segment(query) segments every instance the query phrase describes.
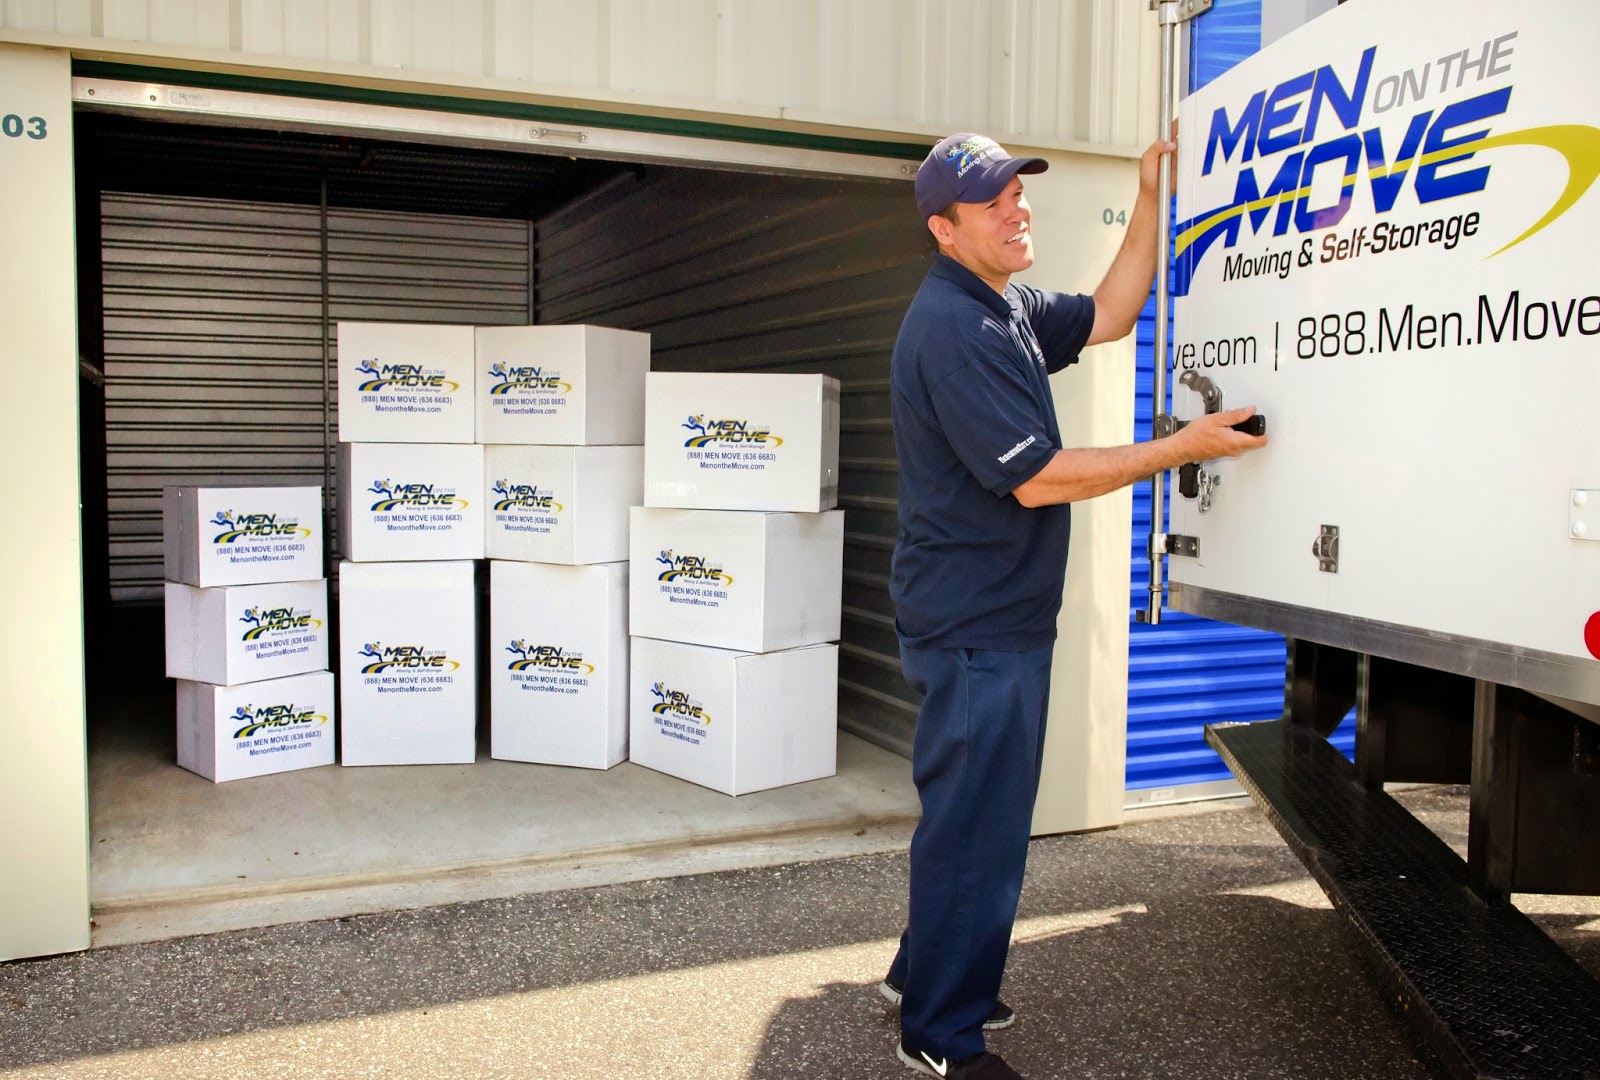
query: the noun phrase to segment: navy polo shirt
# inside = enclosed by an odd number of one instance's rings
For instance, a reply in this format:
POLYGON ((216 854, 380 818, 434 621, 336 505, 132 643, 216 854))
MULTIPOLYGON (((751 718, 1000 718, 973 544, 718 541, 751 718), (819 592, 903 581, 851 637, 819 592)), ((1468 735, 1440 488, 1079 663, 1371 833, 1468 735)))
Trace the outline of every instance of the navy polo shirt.
POLYGON ((1012 283, 1002 297, 965 267, 940 253, 919 289, 900 328, 891 363, 891 408, 899 474, 899 531, 890 584, 901 642, 909 647, 952 647, 1023 651, 1047 646, 1055 639, 1070 535, 1070 506, 1024 507, 1010 493, 1042 470, 1062 444, 1047 375, 1077 361, 1093 327, 1095 308, 1092 297, 1057 293, 1012 283))

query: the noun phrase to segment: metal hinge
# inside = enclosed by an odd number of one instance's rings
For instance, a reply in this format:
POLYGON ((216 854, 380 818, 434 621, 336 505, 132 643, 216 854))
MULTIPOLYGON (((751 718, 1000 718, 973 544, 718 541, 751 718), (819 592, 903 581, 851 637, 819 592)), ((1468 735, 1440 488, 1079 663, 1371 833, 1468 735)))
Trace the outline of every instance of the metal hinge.
POLYGON ((1324 524, 1318 537, 1312 546, 1312 554, 1317 558, 1319 571, 1337 574, 1339 563, 1340 531, 1338 526, 1324 524))
POLYGON ((1159 12, 1163 24, 1185 22, 1210 10, 1213 6, 1214 0, 1149 0, 1148 10, 1159 12), (1170 16, 1167 11, 1172 8, 1170 16))
POLYGON ((1569 519, 1569 535, 1571 539, 1600 541, 1600 490, 1574 489, 1571 493, 1569 519))
POLYGON ((1175 534, 1164 534, 1164 552, 1169 555, 1193 558, 1198 558, 1198 538, 1194 536, 1175 534))

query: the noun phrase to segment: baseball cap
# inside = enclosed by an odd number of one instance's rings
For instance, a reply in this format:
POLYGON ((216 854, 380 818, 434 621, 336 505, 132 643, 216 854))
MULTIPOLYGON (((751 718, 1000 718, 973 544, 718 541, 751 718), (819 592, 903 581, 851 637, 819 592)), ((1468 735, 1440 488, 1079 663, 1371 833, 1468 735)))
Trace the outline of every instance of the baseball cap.
POLYGON ((917 208, 924 218, 936 215, 954 202, 986 202, 997 197, 1017 173, 1033 174, 1045 171, 1049 163, 1043 158, 1013 158, 992 139, 973 133, 959 133, 946 138, 935 145, 919 168, 914 185, 917 208))

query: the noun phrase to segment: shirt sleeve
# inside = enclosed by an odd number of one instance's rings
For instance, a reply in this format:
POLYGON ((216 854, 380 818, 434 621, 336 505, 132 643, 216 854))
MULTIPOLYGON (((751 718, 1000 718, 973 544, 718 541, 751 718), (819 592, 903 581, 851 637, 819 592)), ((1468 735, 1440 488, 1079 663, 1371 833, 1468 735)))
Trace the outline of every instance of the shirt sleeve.
POLYGON ((995 343, 969 343, 965 360, 929 390, 937 422, 956 455, 986 489, 998 496, 1006 495, 1041 471, 1056 451, 1034 397, 1020 372, 1010 344, 1001 346, 997 330, 995 343))
POLYGON ((1047 371, 1054 373, 1076 362, 1092 331, 1096 312, 1093 296, 1061 293, 1018 285, 1018 290, 1022 304, 1045 358, 1047 371))

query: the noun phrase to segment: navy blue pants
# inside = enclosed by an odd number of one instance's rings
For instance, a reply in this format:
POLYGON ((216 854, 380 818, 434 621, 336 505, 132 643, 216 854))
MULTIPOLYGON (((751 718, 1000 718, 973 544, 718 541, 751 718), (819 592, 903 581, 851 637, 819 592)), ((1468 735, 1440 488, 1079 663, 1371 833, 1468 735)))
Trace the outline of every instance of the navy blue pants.
POLYGON ((1029 652, 901 648, 901 660, 908 683, 925 697, 918 717, 913 750, 913 774, 923 810, 910 847, 910 919, 888 977, 904 989, 901 1024, 907 1044, 955 1059, 984 1051, 983 1025, 997 1001, 1023 879, 1045 735, 1052 646, 1029 652))

